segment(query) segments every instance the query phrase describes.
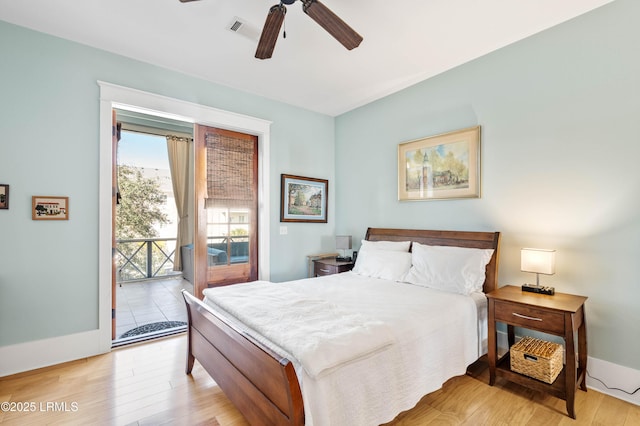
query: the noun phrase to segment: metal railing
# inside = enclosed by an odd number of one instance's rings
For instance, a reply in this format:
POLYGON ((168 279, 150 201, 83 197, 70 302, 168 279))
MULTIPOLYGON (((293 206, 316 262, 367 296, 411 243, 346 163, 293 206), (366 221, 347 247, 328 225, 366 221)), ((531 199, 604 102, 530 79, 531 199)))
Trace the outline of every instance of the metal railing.
POLYGON ((116 241, 116 246, 114 255, 116 264, 117 278, 117 282, 147 279, 178 274, 181 272, 173 271, 173 261, 175 250, 176 238, 145 238, 141 239, 120 239, 116 241))

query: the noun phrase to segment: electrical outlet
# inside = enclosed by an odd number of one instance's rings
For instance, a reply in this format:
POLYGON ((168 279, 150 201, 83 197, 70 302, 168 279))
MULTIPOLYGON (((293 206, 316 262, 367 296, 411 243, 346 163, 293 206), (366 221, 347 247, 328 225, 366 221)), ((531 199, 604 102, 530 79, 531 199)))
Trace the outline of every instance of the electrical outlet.
POLYGON ((287 226, 280 226, 280 235, 286 235, 288 234, 288 230, 287 226))

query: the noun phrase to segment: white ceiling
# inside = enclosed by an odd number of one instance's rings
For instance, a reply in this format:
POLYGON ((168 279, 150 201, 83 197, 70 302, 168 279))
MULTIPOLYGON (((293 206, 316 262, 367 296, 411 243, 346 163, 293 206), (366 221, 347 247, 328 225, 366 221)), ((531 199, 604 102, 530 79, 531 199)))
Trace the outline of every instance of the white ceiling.
POLYGON ((0 19, 12 23, 178 71, 210 81, 315 111, 335 116, 380 98, 612 1, 608 0, 417 0, 392 1, 372 0, 321 0, 325 4, 365 38, 358 48, 348 51, 302 11, 301 2, 289 6, 285 21, 287 37, 278 39, 272 59, 260 60, 254 58, 257 41, 227 29, 238 18, 245 22, 245 29, 261 32, 268 9, 278 0, 204 0, 185 3, 171 0, 0 0, 0 19))

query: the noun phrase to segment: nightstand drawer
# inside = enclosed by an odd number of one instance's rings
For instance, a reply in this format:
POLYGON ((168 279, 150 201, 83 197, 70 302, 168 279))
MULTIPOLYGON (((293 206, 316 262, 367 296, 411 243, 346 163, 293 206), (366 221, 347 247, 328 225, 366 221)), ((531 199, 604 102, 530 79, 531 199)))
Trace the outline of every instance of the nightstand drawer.
POLYGON ((514 325, 537 329, 541 331, 563 335, 565 331, 564 314, 520 304, 501 301, 495 301, 495 320, 514 325))
POLYGON ((322 276, 336 274, 344 272, 349 271, 353 268, 354 264, 353 262, 348 262, 338 261, 333 258, 328 259, 324 259, 314 260, 314 276, 322 276))
POLYGON ((338 265, 333 265, 324 263, 316 262, 315 263, 315 276, 319 276, 330 275, 339 273, 339 269, 338 265))

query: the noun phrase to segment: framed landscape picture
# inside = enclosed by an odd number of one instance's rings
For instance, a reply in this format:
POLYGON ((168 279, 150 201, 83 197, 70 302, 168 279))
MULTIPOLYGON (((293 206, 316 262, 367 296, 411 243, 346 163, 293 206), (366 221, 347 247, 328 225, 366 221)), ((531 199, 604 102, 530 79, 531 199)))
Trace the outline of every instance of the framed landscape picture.
POLYGON ((281 174, 281 222, 312 222, 327 223, 327 212, 328 180, 281 174))
POLYGON ((466 198, 480 198, 480 126, 470 128, 402 143, 398 148, 398 200, 403 201, 466 198))
POLYGON ((69 197, 45 196, 32 196, 32 220, 69 220, 69 197))
POLYGON ((8 209, 9 207, 9 185, 5 184, 0 184, 0 209, 8 209))

